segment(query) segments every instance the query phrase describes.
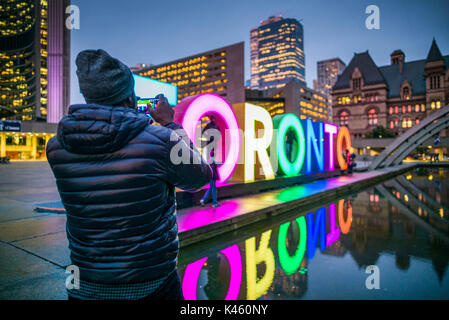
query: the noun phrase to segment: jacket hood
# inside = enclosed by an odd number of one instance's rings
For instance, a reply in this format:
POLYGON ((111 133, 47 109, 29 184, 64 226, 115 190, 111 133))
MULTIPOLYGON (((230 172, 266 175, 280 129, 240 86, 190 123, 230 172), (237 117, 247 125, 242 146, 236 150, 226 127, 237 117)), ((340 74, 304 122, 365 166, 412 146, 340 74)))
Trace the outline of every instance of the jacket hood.
POLYGON ((130 108, 117 106, 108 106, 93 104, 80 104, 69 106, 68 115, 62 118, 58 125, 57 138, 63 148, 72 153, 83 154, 93 154, 113 152, 122 148, 148 125, 149 120, 146 115, 138 113, 134 110, 130 108))

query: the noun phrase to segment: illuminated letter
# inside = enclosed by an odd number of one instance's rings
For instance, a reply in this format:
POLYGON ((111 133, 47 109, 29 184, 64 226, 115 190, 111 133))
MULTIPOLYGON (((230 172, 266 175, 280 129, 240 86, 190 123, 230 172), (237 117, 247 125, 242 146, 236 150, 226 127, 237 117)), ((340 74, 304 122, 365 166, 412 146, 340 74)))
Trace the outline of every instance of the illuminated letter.
MULTIPOLYGON (((240 289, 242 274, 242 265, 240 252, 237 245, 233 245, 222 250, 221 251, 225 256, 229 262, 231 275, 230 284, 225 300, 237 300, 240 289)), ((197 300, 197 295, 196 295, 199 276, 202 269, 208 258, 207 256, 186 266, 183 278, 182 287, 183 295, 186 300, 197 300)))
POLYGON ((241 284, 242 274, 242 264, 241 257, 239 249, 237 245, 233 245, 220 251, 226 256, 229 263, 231 276, 230 283, 227 295, 226 294, 225 300, 237 300, 239 293, 241 284))
POLYGON ((307 226, 308 232, 307 230, 308 240, 307 246, 308 254, 308 258, 311 259, 314 257, 319 233, 320 237, 320 245, 321 251, 324 251, 326 247, 326 236, 325 231, 326 233, 325 220, 325 208, 319 208, 316 213, 315 226, 313 220, 313 213, 307 213, 307 226))
POLYGON ((349 232, 352 222, 352 208, 349 202, 348 203, 348 215, 346 221, 344 219, 343 215, 343 211, 344 199, 340 199, 339 202, 338 209, 339 223, 341 231, 343 234, 347 234, 349 232))
POLYGON ((306 173, 310 175, 313 171, 312 156, 312 148, 315 156, 316 166, 319 172, 324 172, 324 149, 323 126, 323 122, 318 122, 314 123, 311 119, 305 119, 304 121, 306 124, 306 173), (318 131, 318 139, 315 129, 315 127, 318 131))
POLYGON ((205 257, 190 264, 186 266, 183 278, 182 289, 184 298, 187 300, 197 300, 197 294, 196 296, 198 279, 202 268, 208 258, 205 257))
POLYGON ((275 264, 274 255, 272 249, 268 247, 271 235, 271 230, 262 233, 258 249, 256 252, 256 238, 253 237, 245 241, 246 260, 247 278, 247 300, 254 300, 267 292, 274 278, 275 264), (264 275, 261 279, 257 280, 257 264, 264 262, 266 266, 266 270, 264 275))
POLYGON ((339 128, 339 132, 338 133, 336 147, 337 151, 336 152, 337 160, 341 170, 346 170, 347 168, 346 160, 343 154, 344 149, 343 148, 343 139, 345 142, 345 149, 350 150, 351 146, 351 140, 349 131, 347 127, 344 126, 339 128))
POLYGON ((293 114, 287 114, 285 115, 279 115, 274 117, 273 120, 274 125, 277 130, 276 143, 278 158, 281 169, 287 176, 294 176, 299 173, 303 166, 305 155, 305 142, 304 131, 301 123, 297 117, 293 114), (290 162, 285 153, 285 137, 287 132, 289 128, 293 129, 298 139, 298 149, 299 147, 298 155, 296 159, 293 163, 290 162))
POLYGON ((281 225, 279 229, 278 242, 278 249, 279 259, 281 266, 286 274, 290 275, 296 272, 300 265, 304 256, 305 251, 306 247, 307 235, 307 231, 306 222, 304 216, 303 216, 296 219, 300 230, 300 237, 297 250, 294 256, 292 258, 289 254, 286 247, 286 241, 287 233, 290 223, 290 222, 285 223, 281 225))
POLYGON ((326 158, 327 162, 325 165, 326 169, 326 170, 333 171, 334 169, 334 159, 335 155, 334 150, 334 135, 337 134, 337 126, 331 124, 325 123, 324 124, 324 132, 328 134, 325 137, 325 149, 328 150, 328 154, 326 158))
POLYGON ((339 228, 335 226, 335 205, 336 204, 332 203, 329 208, 330 214, 330 231, 328 235, 327 233, 326 240, 326 245, 327 247, 331 245, 340 238, 340 230, 339 228))
POLYGON ((274 173, 268 156, 267 149, 271 143, 273 132, 273 126, 270 114, 263 108, 247 103, 245 106, 245 170, 244 174, 245 178, 245 182, 254 181, 254 177, 255 153, 257 153, 264 173, 267 179, 274 179, 274 173), (256 120, 262 123, 264 127, 264 133, 262 137, 256 138, 255 125, 256 120))
POLYGON ((196 145, 196 132, 198 123, 203 116, 207 113, 216 113, 224 120, 230 134, 230 143, 225 160, 218 168, 218 172, 220 177, 220 183, 225 182, 232 174, 236 166, 239 157, 240 145, 240 133, 236 117, 232 109, 226 101, 221 97, 217 95, 207 93, 209 94, 203 94, 194 99, 189 105, 185 113, 182 121, 182 125, 187 134, 194 144, 196 145))

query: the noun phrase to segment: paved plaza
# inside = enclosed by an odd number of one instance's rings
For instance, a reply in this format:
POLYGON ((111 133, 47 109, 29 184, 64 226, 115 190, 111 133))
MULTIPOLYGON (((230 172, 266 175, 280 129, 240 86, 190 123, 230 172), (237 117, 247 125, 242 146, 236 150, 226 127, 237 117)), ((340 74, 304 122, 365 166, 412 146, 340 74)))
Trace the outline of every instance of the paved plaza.
MULTIPOLYGON (((69 253, 65 230, 66 218, 64 214, 50 213, 39 213, 32 210, 40 203, 60 201, 53 175, 47 162, 14 162, 7 165, 0 165, 0 299, 66 299, 64 284, 66 276, 64 268, 70 264, 69 253)), ((229 228, 239 227, 267 217, 274 211, 283 212, 279 209, 300 205, 308 199, 319 200, 325 196, 337 196, 340 191, 349 190, 378 177, 395 172, 397 168, 368 172, 356 173, 351 176, 345 176, 324 180, 318 180, 314 182, 248 196, 221 201, 221 207, 212 210, 211 206, 182 209, 178 211, 178 222, 181 241, 182 245, 199 241, 219 232, 224 232, 229 228)))

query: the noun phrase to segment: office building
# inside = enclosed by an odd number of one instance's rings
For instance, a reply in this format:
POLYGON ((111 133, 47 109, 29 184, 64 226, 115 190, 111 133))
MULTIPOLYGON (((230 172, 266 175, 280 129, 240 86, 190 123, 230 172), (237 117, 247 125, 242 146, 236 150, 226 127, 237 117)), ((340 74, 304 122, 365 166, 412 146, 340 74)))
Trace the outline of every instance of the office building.
POLYGON ((56 131, 56 125, 67 112, 69 104, 70 88, 70 30, 65 27, 65 9, 71 3, 67 0, 15 0, 0 2, 0 120, 18 120, 20 132, 4 131, 0 133, 1 141, 1 157, 7 156, 13 159, 42 159, 45 155, 45 144, 56 131))
POLYGON ((331 91, 337 80, 338 76, 342 74, 346 66, 344 62, 339 58, 335 58, 331 59, 323 60, 317 62, 317 79, 314 83, 314 90, 318 91, 322 93, 327 97, 328 103, 329 113, 332 114, 331 108, 332 106, 332 102, 331 91))
POLYGON ((327 107, 327 99, 325 95, 319 92, 306 87, 305 85, 295 80, 292 80, 280 88, 273 88, 264 90, 250 89, 246 89, 246 101, 264 107, 269 112, 272 117, 279 114, 292 113, 296 115, 301 119, 309 118, 315 121, 330 121, 330 114, 327 107))
POLYGON ((305 70, 304 37, 303 28, 302 24, 295 19, 287 18, 285 19, 281 16, 275 16, 261 22, 260 26, 251 30, 250 35, 251 75, 251 88, 262 90, 282 87, 291 80, 295 80, 301 83, 305 84, 305 70))
POLYGON ((245 98, 244 89, 244 42, 235 44, 205 52, 157 65, 142 67, 135 66, 132 69, 135 74, 176 85, 178 89, 178 101, 189 96, 205 93, 214 93, 221 96, 231 104, 243 102, 245 98))

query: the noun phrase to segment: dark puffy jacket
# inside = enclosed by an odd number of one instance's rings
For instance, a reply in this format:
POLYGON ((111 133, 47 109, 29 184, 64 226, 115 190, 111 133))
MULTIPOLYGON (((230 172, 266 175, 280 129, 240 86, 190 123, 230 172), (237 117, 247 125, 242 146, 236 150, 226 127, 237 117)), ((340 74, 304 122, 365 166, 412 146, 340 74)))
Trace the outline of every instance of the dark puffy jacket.
POLYGON ((54 174, 61 199, 67 212, 67 223, 66 228, 72 263, 80 268, 80 279, 100 283, 138 283, 160 278, 175 270, 179 245, 176 218, 175 186, 185 190, 195 190, 207 184, 213 175, 210 166, 202 160, 198 151, 191 149, 173 130, 162 126, 150 125, 146 116, 126 107, 115 107, 96 105, 72 105, 69 109, 69 114, 59 122, 57 136, 49 141, 46 149, 48 161, 54 174), (190 164, 181 163, 176 165, 170 159, 170 150, 177 144, 189 152, 190 164))

